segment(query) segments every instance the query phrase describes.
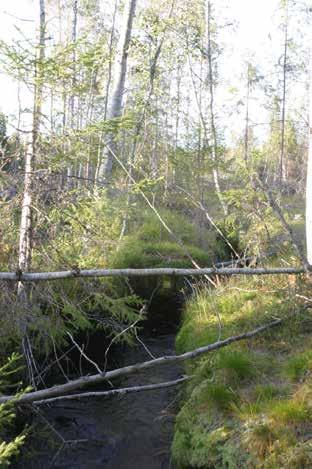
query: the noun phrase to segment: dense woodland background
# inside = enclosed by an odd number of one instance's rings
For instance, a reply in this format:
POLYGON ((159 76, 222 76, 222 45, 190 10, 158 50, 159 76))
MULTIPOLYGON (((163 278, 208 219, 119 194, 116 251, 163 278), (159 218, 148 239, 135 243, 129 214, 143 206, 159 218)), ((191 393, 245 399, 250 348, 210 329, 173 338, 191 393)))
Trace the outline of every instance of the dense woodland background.
MULTIPOLYGON (((304 231, 304 205, 309 139, 309 66, 311 15, 309 1, 280 0, 274 12, 270 34, 263 37, 263 50, 238 50, 239 22, 232 15, 236 3, 225 0, 164 1, 38 0, 29 7, 38 9, 38 18, 29 37, 19 21, 14 42, 0 41, 0 61, 7 78, 17 84, 18 110, 0 114, 0 272, 16 272, 16 280, 25 272, 71 270, 78 278, 40 283, 2 282, 0 298, 0 332, 1 386, 6 394, 45 387, 47 378, 55 375, 55 384, 65 379, 58 359, 96 330, 104 331, 107 342, 137 344, 137 324, 143 308, 155 293, 165 299, 182 292, 187 298, 177 339, 177 351, 182 353, 282 318, 283 326, 252 341, 186 364, 186 372, 196 377, 185 386, 171 451, 177 467, 229 468, 248 467, 312 467, 311 418, 311 348, 310 283, 304 276, 226 277, 219 276, 173 280, 168 277, 141 279, 108 278, 78 279, 80 270, 97 268, 208 267, 221 264, 295 267, 305 264, 304 231)), ((12 404, 0 404, 0 426, 4 427, 0 452, 0 465, 13 461, 20 449, 25 452, 30 430, 6 429, 14 414, 12 404)), ((106 367, 107 355, 96 357, 106 367)))

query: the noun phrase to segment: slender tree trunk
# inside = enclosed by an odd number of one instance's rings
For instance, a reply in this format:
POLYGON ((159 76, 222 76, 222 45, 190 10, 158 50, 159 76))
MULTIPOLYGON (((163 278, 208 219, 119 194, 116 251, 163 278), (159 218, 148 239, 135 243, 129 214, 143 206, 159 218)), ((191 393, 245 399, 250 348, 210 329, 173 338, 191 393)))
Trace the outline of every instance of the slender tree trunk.
POLYGON ((281 182, 285 182, 287 178, 287 164, 285 152, 285 130, 286 108, 286 97, 287 75, 287 70, 288 48, 288 0, 287 1, 285 6, 284 41, 283 69, 282 96, 282 102, 281 125, 281 138, 280 159, 279 178, 281 182))
MULTIPOLYGON (((133 140, 132 148, 129 155, 128 162, 130 178, 131 180, 134 164, 138 141, 145 119, 147 112, 151 105, 151 103, 154 93, 154 84, 156 76, 158 61, 160 57, 165 38, 166 26, 162 37, 155 51, 155 53, 151 61, 149 76, 149 89, 141 116, 137 123, 133 140)), ((159 125, 159 116, 157 111, 156 118, 155 138, 151 158, 151 173, 153 178, 157 177, 159 168, 158 147, 159 125)), ((131 201, 131 195, 127 187, 128 192, 127 194, 126 209, 121 232, 120 239, 124 236, 127 228, 128 216, 128 211, 131 201)), ((175 3, 175 0, 172 0, 168 18, 169 20, 172 15, 175 3)), ((156 95, 156 101, 155 105, 157 110, 158 97, 156 95)), ((132 181, 128 180, 128 184, 132 181)))
MULTIPOLYGON (((33 185, 34 163, 35 157, 33 141, 31 145, 27 145, 25 155, 25 165, 24 188, 20 226, 19 249, 19 267, 20 271, 25 272, 29 271, 31 264, 32 242, 32 199, 33 185)), ((20 298, 24 292, 24 286, 22 282, 19 282, 18 287, 18 293, 20 298)))
MULTIPOLYGON (((158 149, 159 131, 159 114, 156 110, 155 125, 155 132, 153 144, 151 154, 151 177, 156 179, 158 175, 159 167, 158 149)), ((158 104, 158 98, 156 95, 155 102, 155 106, 157 110, 158 104)))
MULTIPOLYGON (((76 108, 75 89, 77 80, 76 73, 76 50, 75 50, 77 38, 77 29, 78 7, 78 0, 73 0, 72 9, 73 14, 72 25, 71 41, 73 46, 72 57, 71 56, 72 64, 72 87, 71 94, 69 100, 69 114, 70 124, 71 130, 75 128, 77 123, 76 108)), ((72 177, 75 172, 75 166, 70 165, 67 170, 68 186, 73 188, 74 182, 72 177)))
MULTIPOLYGON (((43 84, 43 72, 45 53, 45 29, 46 25, 45 16, 45 0, 40 0, 40 24, 39 47, 38 58, 36 62, 34 90, 34 99, 33 118, 32 139, 31 143, 27 145, 25 159, 24 189, 21 216, 18 265, 20 272, 28 272, 31 267, 33 236, 33 212, 32 207, 33 201, 34 179, 35 163, 39 158, 40 146, 39 137, 42 106, 43 84)), ((23 350, 27 364, 31 384, 34 386, 33 362, 30 343, 27 332, 27 317, 22 317, 20 324, 23 337, 23 350)), ((18 298, 21 305, 21 311, 26 313, 28 306, 28 289, 21 280, 18 284, 18 298)))
POLYGON ((107 117, 108 107, 110 89, 112 78, 112 66, 113 48, 115 32, 116 15, 117 15, 118 0, 116 0, 115 3, 114 7, 113 20, 111 32, 110 36, 109 51, 108 75, 106 86, 105 95, 104 117, 104 121, 107 117))
POLYGON ((176 87, 177 85, 177 100, 176 109, 175 130, 175 142, 174 146, 175 150, 177 150, 179 141, 180 119, 180 115, 181 109, 180 111, 181 93, 181 83, 182 79, 181 72, 181 66, 180 64, 178 65, 176 81, 177 82, 176 87))
MULTIPOLYGON (((136 4, 136 0, 127 0, 124 11, 123 25, 120 36, 114 67, 114 74, 112 96, 111 102, 108 104, 107 113, 107 119, 110 120, 121 116, 123 107, 122 103, 125 90, 125 83, 127 71, 128 53, 131 38, 133 21, 135 14, 136 4)), ((114 163, 113 153, 116 153, 116 135, 112 131, 108 137, 107 146, 104 151, 98 173, 99 178, 103 180, 108 180, 112 174, 114 163)))
POLYGON ((244 157, 246 165, 248 164, 249 158, 249 109, 250 89, 250 65, 248 62, 247 73, 247 82, 246 103, 246 108, 245 125, 245 129, 244 148, 244 157))
MULTIPOLYGON (((308 264, 312 265, 312 45, 310 41, 309 48, 310 46, 309 61, 309 127, 308 150, 307 179, 306 182, 306 233, 307 255, 308 264)), ((310 35, 311 39, 312 37, 311 33, 310 35)))
MULTIPOLYGON (((111 32, 110 31, 109 54, 108 73, 105 91, 105 95, 104 112, 103 120, 106 121, 107 117, 109 97, 110 90, 112 78, 112 64, 113 48, 115 32, 116 17, 117 15, 118 0, 115 0, 115 3, 113 16, 111 32)), ((97 180, 99 179, 100 167, 103 173, 103 161, 102 163, 103 155, 102 146, 104 137, 104 133, 102 131, 99 140, 99 145, 97 155, 97 164, 95 170, 95 179, 97 180)))
POLYGON ((221 189, 220 190, 218 167, 218 156, 217 151, 218 147, 217 140, 217 134, 215 122, 214 97, 214 79, 213 75, 212 54, 211 27, 211 23, 212 11, 211 3, 212 2, 208 1, 207 6, 207 47, 208 69, 208 76, 210 96, 209 108, 210 114, 211 135, 212 147, 212 157, 214 164, 213 172, 213 176, 216 192, 223 210, 224 214, 227 215, 227 207, 223 199, 221 189))
POLYGON ((35 73, 34 98, 32 139, 31 144, 27 146, 25 161, 24 193, 23 198, 21 220, 19 250, 19 268, 23 271, 28 271, 31 265, 32 231, 32 199, 34 172, 34 165, 39 156, 39 136, 41 117, 43 86, 43 72, 45 53, 45 0, 40 0, 40 26, 39 49, 39 56, 37 60, 35 73))
MULTIPOLYGON (((61 147, 64 154, 66 153, 66 149, 67 145, 66 139, 67 139, 66 135, 67 115, 68 115, 67 108, 67 103, 68 99, 67 98, 66 81, 64 77, 62 80, 62 89, 61 93, 62 109, 62 142, 61 147)), ((62 14, 62 0, 58 0, 58 5, 57 3, 58 11, 59 26, 58 29, 58 40, 61 45, 64 41, 63 40, 62 14)), ((59 181, 59 191, 61 191, 67 186, 68 182, 68 169, 65 165, 64 169, 62 166, 62 169, 59 181)))

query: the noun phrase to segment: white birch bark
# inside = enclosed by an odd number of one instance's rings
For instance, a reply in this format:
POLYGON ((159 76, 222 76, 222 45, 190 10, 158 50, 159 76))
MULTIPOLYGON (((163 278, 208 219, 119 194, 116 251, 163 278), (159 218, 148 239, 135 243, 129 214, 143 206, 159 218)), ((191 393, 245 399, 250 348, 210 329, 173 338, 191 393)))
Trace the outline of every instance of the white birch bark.
MULTIPOLYGON (((34 90, 33 124, 32 133, 32 141, 27 146, 25 157, 25 165, 24 188, 21 215, 19 245, 19 251, 18 266, 20 273, 29 271, 31 267, 32 248, 33 240, 33 215, 32 211, 34 183, 34 178, 35 162, 38 158, 39 154, 39 137, 41 117, 43 88, 43 72, 45 53, 45 0, 40 0, 40 17, 39 50, 36 64, 34 90)), ((27 365, 30 382, 35 387, 33 368, 33 358, 29 338, 27 332, 27 318, 23 315, 20 320, 20 328, 23 336, 22 345, 23 351, 27 365)), ((28 300, 28 294, 26 286, 23 281, 18 281, 18 299, 21 305, 21 312, 26 311, 28 300)))
POLYGON ((244 157, 246 165, 249 163, 249 107, 250 93, 251 81, 250 76, 251 70, 250 63, 248 63, 247 68, 247 81, 246 102, 246 107, 245 122, 245 126, 244 147, 244 157))
MULTIPOLYGON (((113 57, 113 49, 115 33, 116 23, 117 11, 119 0, 115 0, 114 10, 113 14, 112 25, 110 34, 109 47, 109 54, 108 73, 107 80, 105 88, 105 96, 104 113, 103 120, 105 121, 107 120, 108 106, 109 97, 112 79, 113 57)), ((101 132, 98 149, 97 156, 97 162, 95 172, 95 180, 99 180, 99 171, 103 169, 102 164, 103 155, 102 146, 104 138, 104 132, 101 132)))
MULTIPOLYGON (((114 65, 112 91, 112 98, 108 105, 107 114, 107 119, 110 120, 121 116, 123 107, 123 97, 125 90, 125 84, 127 71, 128 51, 131 38, 133 21, 135 14, 136 4, 136 0, 127 0, 124 9, 123 23, 121 31, 114 65)), ((105 149, 99 169, 98 174, 99 179, 104 180, 109 179, 112 173, 114 163, 114 159, 113 155, 116 151, 116 137, 114 133, 110 133, 107 139, 108 148, 112 150, 105 149)))
POLYGON ((308 161, 307 168, 306 191, 306 234, 307 256, 308 263, 312 266, 312 46, 310 41, 309 48, 310 46, 309 59, 309 126, 308 149, 308 161))
POLYGON ((43 61, 45 57, 45 0, 40 0, 40 27, 39 50, 35 73, 34 98, 32 139, 31 143, 27 147, 25 158, 25 166, 24 189, 22 207, 20 230, 19 251, 19 269, 22 271, 29 271, 31 264, 32 236, 32 195, 33 189, 34 167, 35 161, 38 157, 39 149, 39 136, 42 104, 43 84, 43 61))
MULTIPOLYGON (((0 281, 15 282, 21 280, 24 282, 35 282, 50 281, 64 279, 74 278, 128 277, 174 276, 201 276, 206 277, 210 276, 235 275, 280 275, 284 274, 295 275, 306 273, 307 269, 303 267, 291 267, 261 268, 245 267, 241 268, 237 267, 215 267, 201 268, 197 267, 193 268, 157 268, 127 269, 101 269, 75 270, 48 272, 33 272, 29 273, 7 272, 0 272, 0 281)), ((238 265, 234 261, 232 265, 238 265)))
MULTIPOLYGON (((20 226, 19 249, 19 268, 22 272, 26 272, 29 270, 31 263, 32 231, 32 187, 33 189, 32 177, 34 169, 33 162, 34 164, 34 155, 32 146, 28 145, 26 149, 25 158, 25 165, 24 188, 21 217, 20 226)), ((22 290, 22 285, 20 282, 19 287, 20 294, 22 290)))

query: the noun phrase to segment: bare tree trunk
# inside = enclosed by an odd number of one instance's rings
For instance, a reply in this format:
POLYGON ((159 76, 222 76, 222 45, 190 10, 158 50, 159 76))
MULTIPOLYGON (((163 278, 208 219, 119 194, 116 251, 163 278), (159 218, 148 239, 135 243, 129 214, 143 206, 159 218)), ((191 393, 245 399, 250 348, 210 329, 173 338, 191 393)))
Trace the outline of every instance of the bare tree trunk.
MULTIPOLYGON (((34 163, 35 155, 33 145, 33 141, 31 145, 27 145, 25 155, 25 165, 24 188, 20 226, 19 249, 19 268, 21 272, 25 272, 29 271, 31 264, 32 240, 32 199, 33 185, 34 163)), ((22 282, 19 282, 18 288, 19 296, 21 295, 24 289, 22 282)))
MULTIPOLYGON (((75 93, 75 88, 77 79, 76 78, 76 50, 75 50, 77 38, 77 28, 78 6, 78 0, 73 0, 73 6, 72 4, 73 12, 72 29, 71 40, 73 47, 72 58, 71 56, 72 64, 72 91, 69 100, 69 105, 70 125, 71 129, 74 129, 76 125, 75 125, 77 117, 75 111, 76 106, 75 93)), ((75 166, 70 165, 67 170, 68 186, 73 188, 74 183, 72 177, 75 171, 75 166)))
MULTIPOLYGON (((154 83, 156 76, 158 61, 160 57, 165 38, 165 35, 167 27, 165 27, 162 37, 156 49, 151 62, 149 74, 149 89, 141 116, 137 123, 133 140, 132 148, 128 160, 130 180, 132 176, 138 140, 144 123, 147 111, 151 105, 152 98, 154 94, 154 83)), ((159 121, 158 122, 159 116, 157 111, 156 118, 156 125, 155 134, 156 132, 151 158, 151 173, 153 178, 157 177, 159 168, 158 147, 158 141, 159 131, 158 127, 159 121)), ((128 189, 127 197, 125 215, 123 220, 123 224, 119 240, 123 238, 127 228, 128 216, 128 211, 131 201, 131 195, 128 189)), ((172 15, 175 3, 175 0, 172 1, 168 17, 169 20, 172 15)), ((156 109, 158 100, 156 95, 156 109)), ((127 185, 130 183, 129 177, 127 185)))
MULTIPOLYGON (((128 52, 132 31, 133 20, 135 15, 136 4, 136 0, 127 0, 124 11, 123 25, 120 36, 114 67, 114 73, 112 97, 107 109, 107 119, 110 120, 121 116, 123 107, 122 104, 125 87, 125 83, 127 71, 128 52)), ((98 176, 101 180, 106 180, 110 178, 113 170, 114 163, 114 159, 113 155, 116 151, 116 136, 112 131, 108 137, 108 141, 99 167, 98 176)))
POLYGON ((36 65, 35 75, 34 94, 33 122, 32 137, 32 142, 27 148, 25 159, 24 193, 22 207, 20 232, 19 253, 19 268, 23 271, 29 271, 31 264, 32 238, 32 198, 34 171, 34 164, 39 155, 39 136, 41 117, 43 86, 43 63, 45 56, 45 0, 40 0, 40 26, 39 49, 39 56, 36 65))
MULTIPOLYGON (((61 147, 64 154, 66 153, 67 144, 66 139, 67 139, 66 134, 66 129, 68 113, 68 107, 67 102, 68 100, 67 95, 66 84, 66 80, 64 77, 62 80, 62 89, 61 93, 62 109, 62 142, 61 147)), ((58 40, 61 45, 64 41, 63 35, 62 18, 62 0, 58 0, 57 9, 58 7, 58 24, 59 22, 58 31, 58 40)), ((62 169, 59 181, 59 191, 61 191, 67 186, 68 182, 68 169, 65 165, 64 169, 62 166, 62 169)))
MULTIPOLYGON (((158 175, 159 165, 158 150, 159 130, 159 114, 160 113, 156 112, 155 123, 155 133, 154 138, 151 155, 151 177, 156 179, 158 175)), ((155 106, 157 109, 158 105, 158 98, 156 95, 155 102, 155 106)))
MULTIPOLYGON (((108 74, 105 91, 105 96, 104 113, 103 120, 106 121, 107 117, 109 96, 111 83, 112 79, 112 64, 113 48, 115 32, 116 18, 117 14, 118 0, 115 0, 114 10, 111 31, 110 33, 109 50, 108 74)), ((97 155, 97 162, 95 170, 95 174, 94 178, 97 180, 99 179, 99 175, 100 167, 103 172, 102 164, 103 165, 102 161, 103 157, 102 147, 104 136, 104 132, 101 132, 99 141, 99 145, 97 155)))
POLYGON ((287 76, 287 72, 288 38, 288 0, 286 2, 285 9, 284 38, 284 45, 283 68, 283 79, 282 102, 281 127, 281 137, 280 160, 279 177, 280 181, 286 181, 287 177, 287 164, 285 152, 285 129, 286 107, 286 96, 287 76))
POLYGON ((212 2, 208 1, 207 6, 207 47, 208 69, 208 77, 210 93, 210 100, 209 104, 210 116, 211 131, 212 149, 212 157, 214 164, 213 172, 213 176, 216 192, 225 215, 228 213, 227 207, 222 196, 222 194, 219 183, 219 177, 217 165, 218 161, 217 147, 218 149, 217 140, 217 134, 215 122, 214 99, 214 79, 213 75, 212 54, 211 27, 211 22, 212 12, 211 3, 212 2))
POLYGON ((110 36, 109 51, 108 75, 106 86, 105 98, 104 115, 104 120, 106 120, 107 116, 108 109, 109 95, 112 78, 112 65, 113 47, 115 31, 116 16, 117 14, 118 0, 116 0, 115 3, 114 7, 113 20, 111 32, 110 36))
MULTIPOLYGON (((35 163, 39 156, 39 135, 41 118, 43 87, 43 72, 45 53, 45 29, 46 25, 45 16, 45 0, 40 0, 40 23, 39 52, 35 72, 34 95, 32 141, 27 146, 25 158, 25 165, 24 188, 21 217, 19 247, 19 253, 18 264, 20 272, 28 272, 31 267, 31 263, 33 239, 33 215, 32 211, 35 163)), ((20 326, 23 337, 23 350, 27 364, 31 384, 34 385, 34 380, 31 349, 29 339, 27 333, 27 317, 22 317, 20 326)), ((22 306, 21 310, 27 310, 28 302, 28 293, 25 285, 22 281, 18 281, 18 299, 22 306)))
POLYGON ((248 164, 249 158, 249 109, 250 89, 250 84, 251 86, 250 79, 250 65, 248 62, 247 71, 247 82, 246 103, 246 109, 245 124, 245 128, 244 149, 244 157, 246 165, 248 164))
MULTIPOLYGON (((306 185, 306 234, 307 256, 308 263, 312 266, 312 45, 310 41, 309 48, 310 46, 309 61, 309 129, 308 152, 307 176, 306 185)), ((310 35, 310 36, 312 40, 312 35, 310 35)))

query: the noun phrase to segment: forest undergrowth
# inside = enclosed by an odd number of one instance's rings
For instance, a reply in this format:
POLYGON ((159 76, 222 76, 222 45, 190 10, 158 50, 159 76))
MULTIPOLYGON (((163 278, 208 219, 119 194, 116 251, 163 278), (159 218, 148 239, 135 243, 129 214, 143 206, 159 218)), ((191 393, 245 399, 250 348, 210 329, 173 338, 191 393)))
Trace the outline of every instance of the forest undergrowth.
MULTIPOLYGON (((273 211, 268 209, 263 219, 251 216, 239 217, 242 207, 251 208, 251 200, 244 198, 224 221, 216 218, 217 227, 202 221, 200 226, 191 218, 192 210, 183 199, 180 214, 174 209, 160 208, 159 213, 176 236, 169 234, 155 214, 143 207, 138 212, 137 205, 127 213, 101 194, 56 208, 51 206, 43 218, 38 214, 38 236, 34 243, 33 269, 91 268, 97 265, 108 268, 171 267, 193 267, 193 261, 204 267, 242 255, 256 257, 262 253, 280 251, 266 261, 270 265, 284 263, 296 264, 289 241, 273 211), (128 228, 121 236, 125 219, 128 228)), ((180 467, 235 467, 260 458, 267 459, 268 449, 263 448, 257 453, 258 442, 251 439, 240 433, 242 413, 254 412, 258 409, 268 409, 278 403, 281 396, 297 405, 296 378, 289 378, 288 393, 274 393, 279 381, 287 379, 279 373, 279 360, 285 362, 308 349, 308 335, 302 319, 309 323, 308 308, 303 314, 294 315, 281 329, 245 345, 233 346, 227 350, 197 361, 186 370, 196 376, 185 390, 185 401, 177 419, 172 455, 180 467), (275 373, 268 383, 265 375, 273 370, 271 355, 276 355, 275 373), (243 450, 250 453, 249 457, 235 459, 243 450), (281 345, 289 342, 289 357, 281 345), (263 397, 271 392, 272 398, 263 397)), ((76 337, 102 330, 109 342, 114 335, 120 343, 136 344, 135 330, 130 328, 127 333, 119 334, 136 320, 142 304, 147 301, 154 290, 158 294, 175 294, 186 286, 183 281, 151 278, 137 280, 105 279, 81 280, 77 278, 31 286, 32 305, 23 310, 16 300, 13 286, 3 285, 1 300, 1 363, 5 366, 8 354, 20 352, 21 331, 18 326, 21 315, 29 315, 29 334, 38 371, 38 387, 52 373, 56 373, 54 380, 63 379, 54 361, 73 345, 68 335, 76 337)), ((177 338, 177 351, 180 353, 253 328, 275 317, 284 317, 307 302, 295 294, 308 295, 303 279, 265 277, 258 279, 217 279, 217 288, 213 290, 197 282, 192 284, 197 294, 187 301, 181 329, 177 338)), ((16 434, 13 424, 11 433, 2 432, 4 453, 1 460, 9 461, 16 456, 29 431, 16 434)), ((291 198, 285 215, 299 237, 302 229, 302 210, 296 198, 291 198)), ((2 241, 1 264, 12 269, 16 255, 16 240, 3 237, 2 241)), ((13 366, 10 392, 21 393, 24 387, 26 368, 13 366)), ((18 218, 3 206, 2 214, 12 226, 17 226, 18 218)), ((12 407, 8 417, 14 423, 14 413, 12 407)), ((275 424, 273 435, 280 435, 275 424)), ((293 451, 299 451, 297 440, 293 451)), ((283 440, 282 455, 287 443, 283 440)), ((230 193, 228 197, 229 203, 234 196, 230 193)), ((277 414, 268 410, 268 416, 277 414)))

